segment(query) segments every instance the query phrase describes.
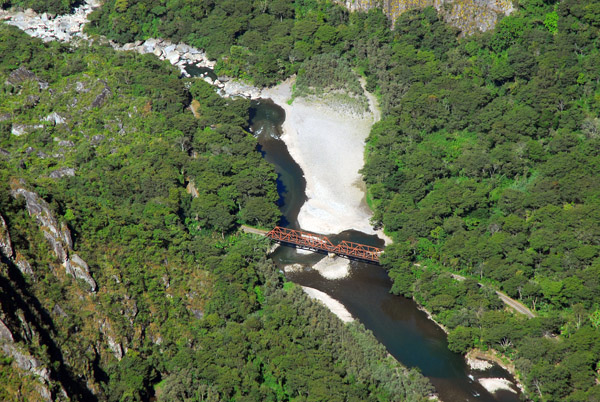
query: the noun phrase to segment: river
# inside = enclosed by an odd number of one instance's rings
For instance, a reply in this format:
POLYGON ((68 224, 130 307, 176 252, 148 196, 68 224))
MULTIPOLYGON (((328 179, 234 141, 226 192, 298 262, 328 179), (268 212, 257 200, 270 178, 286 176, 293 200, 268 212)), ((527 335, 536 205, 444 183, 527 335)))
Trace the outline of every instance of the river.
MULTIPOLYGON (((511 402, 519 400, 518 395, 502 390, 493 395, 487 392, 476 380, 480 378, 498 377, 513 380, 508 372, 496 366, 486 371, 471 371, 462 357, 449 351, 445 333, 419 310, 412 300, 390 294, 391 282, 384 270, 380 267, 362 263, 352 262, 350 275, 346 278, 333 281, 325 279, 312 269, 288 274, 289 279, 304 286, 309 286, 325 292, 339 301, 379 339, 393 356, 407 366, 420 368, 423 374, 429 377, 443 401, 502 401, 511 402)), ((284 110, 268 100, 253 101, 251 125, 259 141, 259 147, 266 160, 274 164, 279 174, 278 189, 281 196, 280 207, 283 214, 282 225, 298 229, 298 212, 306 200, 305 189, 306 183, 301 169, 291 157, 285 145, 279 138, 281 125, 285 118, 284 110)), ((57 38, 67 41, 71 39, 71 30, 60 38, 54 26, 42 23, 40 15, 14 24, 28 31, 30 35, 52 40, 57 38)), ((317 254, 298 254, 293 248, 281 247, 273 254, 274 261, 282 267, 292 263, 300 263, 310 266, 323 257, 317 254)), ((57 16, 77 28, 74 35, 80 35, 87 16, 100 3, 88 0, 71 16, 57 16)), ((382 242, 375 237, 354 231, 348 231, 329 237, 333 240, 346 239, 382 247, 382 242)), ((208 74, 214 80, 214 73, 206 68, 194 69, 188 71, 191 75, 208 74)), ((138 51, 148 53, 147 48, 134 46, 138 51)))
MULTIPOLYGON (((485 371, 471 370, 461 355, 452 352, 448 349, 446 334, 420 310, 413 300, 390 294, 391 282, 385 270, 379 266, 353 261, 349 277, 336 280, 327 280, 309 267, 324 257, 319 254, 297 253, 295 249, 288 247, 279 247, 271 256, 280 268, 297 262, 308 267, 299 272, 289 272, 285 275, 293 282, 323 291, 343 304, 349 312, 369 329, 397 360, 409 367, 418 367, 432 382, 441 399, 446 402, 461 401, 519 402, 519 394, 501 390, 491 394, 477 382, 478 378, 504 378, 514 382, 513 378, 507 371, 496 365, 485 371)), ((264 158, 275 166, 278 173, 279 206, 284 216, 281 225, 300 230, 297 219, 298 212, 306 200, 304 191, 306 183, 301 169, 291 157, 284 142, 280 140, 281 126, 285 119, 285 112, 271 101, 261 99, 252 102, 251 117, 251 129, 257 138, 264 158)), ((343 239, 383 247, 383 242, 376 237, 355 231, 348 231, 328 237, 335 241, 343 239)))

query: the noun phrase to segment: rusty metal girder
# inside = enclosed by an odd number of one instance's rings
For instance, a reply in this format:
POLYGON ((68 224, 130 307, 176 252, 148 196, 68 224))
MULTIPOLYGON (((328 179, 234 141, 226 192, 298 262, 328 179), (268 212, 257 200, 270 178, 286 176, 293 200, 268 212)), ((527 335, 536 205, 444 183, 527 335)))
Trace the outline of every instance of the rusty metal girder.
POLYGON ((299 246, 304 247, 318 251, 324 251, 330 253, 334 253, 341 256, 356 258, 373 262, 379 263, 379 257, 383 250, 378 248, 358 243, 347 241, 343 241, 339 244, 335 245, 325 236, 320 235, 299 230, 290 229, 277 226, 265 235, 275 241, 292 244, 299 246))

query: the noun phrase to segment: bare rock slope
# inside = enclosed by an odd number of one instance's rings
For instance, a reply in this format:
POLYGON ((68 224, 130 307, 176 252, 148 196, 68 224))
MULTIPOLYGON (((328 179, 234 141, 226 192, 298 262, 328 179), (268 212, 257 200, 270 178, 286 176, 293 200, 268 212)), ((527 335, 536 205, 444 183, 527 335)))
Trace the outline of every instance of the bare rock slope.
POLYGON ((432 6, 436 8, 447 22, 461 30, 463 35, 471 34, 477 31, 486 31, 492 29, 501 15, 510 15, 514 9, 513 5, 511 0, 344 0, 338 2, 343 4, 351 10, 367 10, 371 8, 378 7, 382 8, 389 17, 394 20, 403 13, 408 10, 432 6))

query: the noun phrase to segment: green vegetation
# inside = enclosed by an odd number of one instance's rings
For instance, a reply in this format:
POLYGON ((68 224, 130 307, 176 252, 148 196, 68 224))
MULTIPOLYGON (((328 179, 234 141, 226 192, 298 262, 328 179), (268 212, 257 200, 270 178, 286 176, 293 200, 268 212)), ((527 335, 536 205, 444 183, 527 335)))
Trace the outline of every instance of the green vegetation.
POLYGON ((394 38, 368 52, 371 88, 380 88, 386 117, 374 126, 368 142, 368 159, 363 171, 375 208, 374 223, 384 226, 396 241, 385 252, 385 263, 394 282, 393 292, 414 298, 432 312, 437 320, 450 329, 450 348, 461 353, 473 347, 497 349, 513 360, 532 398, 547 401, 585 401, 599 399, 600 334, 593 318, 600 307, 600 221, 599 150, 597 117, 600 110, 598 64, 600 57, 597 42, 599 35, 596 10, 600 3, 569 0, 557 5, 523 1, 523 10, 502 20, 494 32, 455 41, 431 9, 406 13, 396 21, 394 38), (540 316, 530 320, 506 311, 491 290, 477 286, 477 281, 490 284, 534 309, 540 316), (473 278, 459 283, 448 274, 454 272, 473 278))
POLYGON ((314 55, 303 63, 298 73, 296 84, 294 89, 293 96, 314 96, 323 102, 333 106, 350 107, 358 113, 362 113, 368 110, 368 101, 365 96, 357 76, 346 59, 340 57, 334 53, 314 55))
MULTIPOLYGON (((122 42, 159 36, 203 48, 217 61, 217 73, 254 80, 257 85, 272 84, 297 72, 299 93, 338 90, 360 93, 351 70, 365 73, 368 90, 378 93, 384 116, 370 134, 364 173, 376 225, 384 226, 396 242, 385 250, 384 262, 394 283, 392 292, 413 297, 449 329, 450 348, 461 353, 473 347, 498 350, 514 362, 530 398, 542 401, 592 401, 600 399, 600 213, 600 101, 599 0, 522 0, 516 13, 501 20, 494 31, 457 40, 458 32, 441 21, 433 8, 408 12, 398 18, 393 29, 380 10, 351 14, 339 6, 314 0, 251 2, 227 0, 171 3, 109 0, 92 15, 88 30, 122 42), (531 320, 507 310, 491 289, 495 287, 532 308, 539 316, 531 320), (450 275, 455 272, 469 278, 459 283, 450 275)), ((270 302, 299 304, 295 287, 281 284, 261 251, 264 246, 233 234, 240 221, 262 226, 277 219, 272 171, 254 152, 253 140, 245 132, 248 103, 220 100, 207 85, 179 80, 152 56, 117 55, 105 49, 81 49, 71 54, 58 45, 43 46, 16 37, 0 44, 4 76, 24 62, 55 89, 52 95, 36 93, 38 84, 3 85, 0 111, 19 124, 34 126, 47 113, 74 104, 68 114, 81 120, 63 127, 46 124, 26 136, 12 137, 9 124, 0 122, 0 147, 11 150, 9 174, 24 178, 51 203, 76 234, 78 251, 96 263, 94 273, 100 283, 112 286, 103 305, 123 330, 132 354, 110 368, 109 389, 117 396, 132 388, 148 394, 156 382, 158 395, 200 384, 198 397, 224 396, 237 399, 266 395, 273 399, 303 398, 306 385, 277 366, 268 346, 258 347, 251 331, 263 331, 261 339, 314 322, 289 314, 286 328, 272 326, 270 302), (204 352, 223 344, 234 338, 246 346, 242 361, 227 361, 234 377, 218 377, 226 371, 204 352), (190 294, 201 294, 203 316, 195 326, 182 326, 168 306, 176 302, 185 317, 190 294), (137 296, 136 333, 113 302, 123 296, 123 276, 137 296), (166 326, 155 329, 163 343, 132 341, 159 315, 166 326), (164 293, 163 270, 181 282, 178 293, 167 301, 156 296, 164 293), (55 181, 46 177, 51 169, 76 167, 76 175, 55 181), (98 111, 92 105, 106 87, 111 100, 98 111), (195 97, 201 116, 194 120, 184 109, 195 97), (205 286, 187 290, 192 271, 205 286), (183 188, 192 182, 200 195, 193 199, 183 188), (242 391, 251 382, 245 373, 253 373, 258 389, 242 391), (54 137, 74 142, 68 153, 54 137), (103 141, 94 146, 85 136, 104 135, 103 141), (74 95, 79 81, 88 91, 74 95), (205 364, 193 366, 186 359, 197 359, 205 364), (61 157, 40 158, 37 151, 61 157), (129 372, 144 373, 139 379, 125 374, 129 372), (21 43, 16 53, 11 41, 21 43)), ((354 375, 343 352, 328 350, 322 370, 317 392, 341 392, 340 398, 359 399, 383 377, 364 379, 354 375)), ((292 333, 281 341, 293 356, 299 340, 318 342, 320 338, 292 333)), ((11 214, 12 231, 33 234, 22 211, 11 214)), ((46 297, 62 297, 60 290, 44 290, 46 297)), ((382 400, 393 393, 391 388, 380 387, 382 400)))
POLYGON ((0 9, 7 9, 12 7, 16 7, 24 9, 28 9, 30 8, 39 13, 43 13, 46 12, 54 14, 65 14, 70 12, 81 3, 81 0, 0 0, 0 9))
MULTIPOLYGON (((432 390, 427 380, 415 370, 406 370, 390 357, 373 336, 358 324, 345 325, 320 304, 310 301, 300 288, 286 284, 271 261, 266 258, 269 242, 236 232, 241 223, 268 226, 277 222, 275 173, 256 150, 256 141, 247 131, 249 101, 221 99, 204 81, 180 79, 177 69, 151 56, 119 52, 97 45, 73 48, 57 43, 42 44, 14 28, 0 24, 0 208, 19 258, 31 262, 34 276, 22 274, 14 261, 3 257, 0 262, 0 318, 11 330, 17 347, 35 357, 49 372, 49 389, 58 400, 64 387, 70 400, 140 401, 154 396, 159 401, 208 400, 213 401, 420 400, 432 390), (17 184, 36 192, 48 203, 59 223, 68 227, 74 242, 73 251, 86 260, 99 289, 92 294, 66 273, 22 199, 13 199, 9 189, 17 184), (189 108, 194 100, 195 117, 189 108)), ((16 389, 36 400, 31 381, 3 356, 0 360, 0 395, 7 400, 16 389)))
MULTIPOLYGON (((388 248, 385 259, 396 293, 411 296, 432 311, 437 319, 450 329, 451 348, 463 352, 473 346, 496 349, 513 359, 531 397, 543 400, 591 400, 599 398, 595 384, 600 356, 595 348, 600 342, 593 318, 600 309, 600 273, 598 181, 598 47, 597 2, 569 1, 522 1, 518 12, 501 20, 494 31, 457 40, 457 31, 443 23, 432 8, 408 12, 398 18, 392 31, 380 10, 349 14, 335 7, 300 1, 295 2, 295 19, 290 12, 276 17, 270 8, 261 9, 258 3, 227 12, 228 1, 215 2, 186 34, 166 17, 145 15, 159 31, 128 30, 129 40, 159 34, 205 47, 211 56, 219 58, 218 70, 263 85, 298 72, 298 93, 351 89, 355 79, 344 72, 353 67, 367 75, 367 89, 378 93, 385 118, 373 127, 367 150, 368 160, 363 172, 375 212, 374 223, 385 227, 396 243, 388 248), (447 272, 455 272, 492 285, 530 306, 540 317, 529 320, 506 311, 493 292, 481 289, 473 281, 457 282, 447 272), (232 29, 227 41, 205 27, 217 20, 232 29), (551 342, 543 348, 533 350, 531 345, 551 342)), ((91 30, 119 39, 115 29, 107 21, 118 16, 109 4, 96 15, 91 30)))
MULTIPOLYGON (((260 86, 273 84, 299 71, 303 62, 316 55, 319 60, 346 57, 347 52, 357 40, 367 41, 371 34, 372 25, 381 33, 381 28, 387 26, 387 18, 380 12, 372 12, 368 14, 350 13, 340 5, 314 0, 300 0, 292 2, 285 0, 255 1, 222 0, 208 2, 200 0, 168 4, 153 0, 128 1, 109 0, 99 9, 90 15, 90 24, 85 28, 91 33, 101 34, 122 43, 153 37, 161 37, 183 42, 206 50, 209 57, 219 60, 216 69, 216 73, 253 80, 256 85, 260 86)), ((344 65, 344 60, 339 60, 340 65, 344 65)), ((355 85, 351 87, 359 90, 355 85)))
POLYGON ((0 351, 0 383, 2 386, 0 389, 0 398, 4 401, 33 400, 41 400, 42 398, 40 394, 36 389, 36 381, 28 377, 20 370, 12 365, 13 359, 6 357, 2 351, 0 351))

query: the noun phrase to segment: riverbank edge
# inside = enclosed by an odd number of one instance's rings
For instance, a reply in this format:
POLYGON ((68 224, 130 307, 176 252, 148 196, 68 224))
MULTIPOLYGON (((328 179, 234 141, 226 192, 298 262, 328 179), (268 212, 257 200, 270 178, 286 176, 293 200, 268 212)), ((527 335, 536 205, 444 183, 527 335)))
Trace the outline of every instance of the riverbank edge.
MULTIPOLYGON (((281 139, 285 144, 290 154, 302 170, 306 181, 305 191, 307 200, 300 210, 297 218, 300 225, 304 230, 327 235, 338 233, 348 230, 355 230, 378 237, 388 244, 390 239, 380 231, 376 231, 370 223, 372 212, 366 202, 366 189, 359 171, 364 165, 364 143, 374 123, 379 118, 379 111, 373 107, 369 94, 365 94, 369 105, 369 111, 362 114, 357 114, 313 97, 293 97, 293 91, 296 76, 292 76, 276 85, 261 89, 257 97, 268 98, 284 110, 286 117, 281 127, 281 139), (307 143, 320 144, 314 147, 307 147, 307 143), (335 178, 329 173, 337 171, 335 178), (347 156, 340 159, 340 153, 347 156)), ((229 91, 231 86, 225 85, 225 91, 229 91)))
POLYGON ((496 364, 504 369, 512 375, 516 385, 522 393, 522 394, 526 396, 526 390, 522 382, 520 371, 517 371, 513 361, 495 349, 489 349, 488 351, 484 351, 478 348, 474 348, 465 353, 465 359, 469 358, 474 359, 488 361, 496 364))
MULTIPOLYGON (((69 42, 73 39, 80 38, 87 42, 95 39, 82 33, 83 27, 87 22, 87 16, 101 4, 93 0, 85 0, 74 14, 67 14, 63 16, 53 16, 49 19, 58 22, 59 18, 79 14, 84 18, 75 29, 64 33, 69 35, 62 37, 58 35, 64 32, 53 26, 45 26, 41 29, 32 27, 31 23, 38 19, 45 21, 47 13, 38 14, 29 9, 25 10, 0 10, 0 20, 4 21, 21 29, 31 36, 47 41, 69 42), (11 23, 14 17, 22 17, 25 25, 21 24, 11 23)), ((161 60, 165 60, 180 68, 182 75, 186 76, 184 67, 188 64, 195 64, 200 67, 213 68, 216 62, 209 60, 203 52, 182 43, 177 44, 161 39, 150 38, 145 41, 138 41, 121 45, 106 39, 106 43, 118 51, 136 51, 140 53, 152 53, 161 60), (170 57, 167 48, 172 47, 171 52, 178 53, 170 57), (188 52, 195 57, 185 58, 181 57, 188 52), (180 45, 186 46, 184 50, 176 49, 180 45)), ((241 96, 250 99, 258 99, 269 95, 269 90, 275 87, 266 87, 260 88, 240 80, 224 78, 228 81, 218 82, 207 81, 217 87, 219 94, 225 97, 241 96)), ((484 357, 483 360, 490 360, 507 370, 514 377, 518 387, 523 391, 523 386, 516 377, 514 365, 507 365, 497 357, 490 355, 489 359, 484 357)), ((374 123, 380 119, 381 115, 376 96, 364 90, 373 114, 374 123)), ((449 333, 448 329, 433 318, 432 314, 415 300, 418 309, 426 313, 429 319, 439 326, 445 333, 449 333)), ((392 243, 392 239, 386 234, 382 228, 374 233, 388 245, 392 243)), ((330 304, 320 300, 328 309, 342 321, 347 322, 335 312, 330 304)), ((280 103, 272 100, 287 112, 291 106, 287 101, 280 103)), ((440 400, 438 395, 430 396, 431 400, 440 400)), ((365 190, 365 205, 373 212, 366 201, 367 192, 365 190)), ((339 304, 339 302, 325 293, 330 298, 339 304)), ((395 360, 402 365, 397 359, 390 355, 395 360)), ((364 89, 365 82, 361 80, 364 89)), ((479 350, 483 357, 484 352, 479 350)))
MULTIPOLYGON (((470 368, 475 369, 469 362, 470 359, 475 359, 493 363, 501 367, 511 374, 516 385, 524 395, 526 395, 525 388, 522 382, 520 374, 516 369, 513 361, 496 350, 491 349, 487 352, 477 348, 472 348, 463 357, 465 361, 470 368), (506 359, 510 363, 506 363, 502 358, 506 359)), ((369 102, 370 107, 377 111, 375 123, 381 119, 381 112, 379 108, 379 101, 376 96, 368 92, 364 86, 367 83, 361 79, 361 83, 369 102)), ((429 320, 436 324, 448 336, 450 332, 449 329, 435 319, 432 313, 428 310, 413 296, 412 299, 415 303, 418 309, 426 314, 429 320)), ((393 243, 391 236, 385 233, 385 227, 377 230, 377 235, 384 240, 386 246, 393 243)), ((368 142, 365 143, 364 157, 366 162, 369 154, 368 149, 368 142)), ((364 195, 368 197, 368 185, 364 195)), ((370 204, 365 201, 368 207, 373 212, 370 204)))
MULTIPOLYGON (((523 395, 527 396, 525 386, 523 385, 520 372, 517 371, 513 361, 498 351, 490 348, 488 351, 484 351, 478 348, 471 348, 463 357, 467 365, 473 369, 477 369, 468 360, 481 360, 495 364, 501 367, 511 374, 514 380, 515 386, 520 390, 523 395)), ((413 297, 412 299, 416 304, 418 309, 426 314, 429 320, 433 322, 448 335, 450 331, 445 326, 436 320, 431 312, 429 311, 413 297)))
MULTIPOLYGON (((463 355, 464 360, 471 369, 477 370, 470 362, 470 360, 480 360, 494 364, 496 364, 511 374, 514 380, 515 386, 520 390, 523 395, 527 396, 525 386, 523 385, 520 372, 517 371, 513 361, 498 351, 491 349, 484 351, 478 348, 473 348, 463 355)), ((449 336, 449 330, 442 324, 436 320, 431 312, 429 311, 413 297, 412 299, 416 304, 418 309, 426 314, 429 320, 433 322, 449 336)))
POLYGON ((343 304, 326 293, 314 288, 306 286, 300 286, 304 292, 310 299, 318 301, 331 311, 335 315, 343 322, 346 323, 354 322, 355 318, 346 308, 343 304))

